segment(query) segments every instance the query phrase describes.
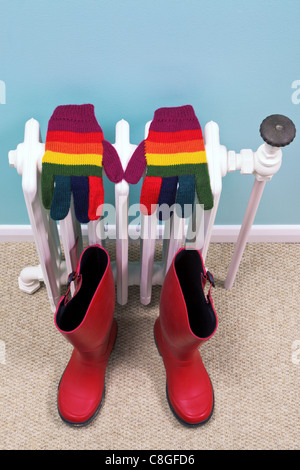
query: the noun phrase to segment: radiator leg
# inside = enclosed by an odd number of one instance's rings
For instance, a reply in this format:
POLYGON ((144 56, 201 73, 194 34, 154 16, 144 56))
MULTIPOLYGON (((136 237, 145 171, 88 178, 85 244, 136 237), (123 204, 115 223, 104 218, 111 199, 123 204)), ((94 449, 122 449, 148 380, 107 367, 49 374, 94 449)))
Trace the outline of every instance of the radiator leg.
POLYGON ((103 223, 102 219, 99 219, 95 221, 91 221, 87 224, 88 228, 88 244, 91 245, 98 244, 104 247, 105 249, 105 232, 103 223))
POLYGON ((24 136, 24 142, 19 144, 16 150, 9 151, 9 164, 17 169, 18 173, 22 175, 22 187, 27 210, 33 233, 40 264, 37 268, 29 268, 29 270, 23 270, 19 278, 19 286, 24 292, 32 293, 38 289, 41 279, 45 284, 52 311, 55 311, 58 302, 60 298, 60 291, 61 281, 64 274, 64 265, 61 261, 61 252, 57 227, 56 223, 49 217, 49 212, 44 209, 41 199, 41 188, 40 177, 42 162, 42 158, 45 148, 41 141, 41 137, 39 124, 35 119, 31 119, 26 122, 24 136))
POLYGON ((156 211, 152 215, 148 216, 142 215, 141 234, 141 264, 140 287, 140 300, 143 305, 147 305, 151 302, 152 284, 152 279, 154 262, 155 248, 156 236, 157 220, 156 211))
MULTIPOLYGON (((76 218, 74 209, 73 200, 72 200, 70 209, 67 217, 59 222, 60 226, 60 233, 64 250, 65 257, 66 271, 69 274, 75 270, 77 266, 78 261, 83 249, 83 245, 81 228, 80 224, 76 218)), ((74 282, 70 285, 71 289, 71 294, 73 295, 75 291, 74 282)))
POLYGON ((218 208, 221 193, 220 192, 214 195, 214 207, 209 211, 205 211, 204 214, 204 243, 202 249, 202 254, 203 262, 205 263, 208 250, 211 239, 212 232, 218 208))
POLYGON ((22 270, 18 279, 19 288, 24 292, 29 294, 33 294, 35 292, 40 288, 41 284, 42 281, 43 283, 43 275, 41 265, 36 265, 38 266, 31 266, 27 267, 22 270))
MULTIPOLYGON (((117 302, 121 305, 126 305, 128 298, 129 273, 128 250, 128 221, 129 199, 129 184, 124 180, 123 180, 115 185, 116 237, 116 260, 114 272, 114 276, 116 281, 117 291, 117 302)), ((137 146, 130 143, 130 130, 128 122, 123 119, 116 124, 116 137, 114 146, 118 152, 123 169, 125 170, 132 154, 136 147, 137 146)))
POLYGON ((249 233, 251 228, 259 205, 263 192, 267 180, 259 181, 256 178, 255 180, 250 197, 248 203, 243 221, 238 237, 225 282, 224 286, 228 291, 232 288, 244 251, 247 241, 249 233))
POLYGON ((124 181, 116 184, 115 190, 116 210, 116 273, 115 273, 117 289, 117 300, 120 305, 125 305, 128 300, 128 287, 129 283, 128 274, 128 221, 129 188, 129 185, 124 181))
POLYGON ((167 273, 175 255, 180 248, 185 244, 185 227, 186 219, 178 216, 175 211, 174 211, 170 221, 170 225, 169 242, 168 248, 165 254, 166 258, 165 259, 165 274, 167 273))
POLYGON ((29 280, 27 271, 21 273, 19 285, 22 290, 31 293, 35 292, 38 287, 37 283, 42 279, 45 284, 52 311, 54 312, 57 304, 60 298, 60 289, 63 276, 63 267, 61 259, 61 253, 58 232, 56 223, 49 217, 49 213, 42 206, 40 195, 40 186, 39 182, 40 176, 38 173, 38 190, 35 198, 32 202, 25 191, 24 196, 30 221, 34 236, 36 248, 38 253, 40 263, 39 267, 35 271, 35 279, 29 280), (32 284, 30 289, 27 282, 32 284))

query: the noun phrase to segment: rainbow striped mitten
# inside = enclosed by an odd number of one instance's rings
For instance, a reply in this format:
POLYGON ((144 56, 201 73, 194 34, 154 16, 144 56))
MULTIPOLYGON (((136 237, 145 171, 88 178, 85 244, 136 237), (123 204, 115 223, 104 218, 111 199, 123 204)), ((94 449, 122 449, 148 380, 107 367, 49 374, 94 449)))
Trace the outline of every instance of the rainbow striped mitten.
POLYGON ((55 220, 61 220, 65 218, 70 208, 71 194, 73 194, 75 214, 80 223, 86 223, 100 217, 104 199, 104 193, 102 177, 102 167, 110 180, 116 183, 122 180, 124 174, 119 157, 114 147, 104 139, 102 130, 96 119, 94 112, 94 106, 89 104, 71 105, 58 106, 49 120, 45 146, 45 153, 42 160, 42 174, 41 178, 42 200, 44 207, 50 210, 50 217, 55 220))
POLYGON ((129 162, 125 172, 125 178, 128 183, 137 184, 147 167, 146 176, 143 183, 140 201, 142 213, 146 215, 152 214, 158 205, 166 204, 170 207, 174 204, 179 204, 182 210, 183 217, 188 215, 185 210, 193 207, 196 192, 199 203, 204 205, 205 210, 211 209, 213 205, 213 197, 210 184, 206 155, 201 127, 192 106, 188 105, 180 107, 162 108, 156 110, 149 129, 149 133, 146 139, 140 143, 129 162))

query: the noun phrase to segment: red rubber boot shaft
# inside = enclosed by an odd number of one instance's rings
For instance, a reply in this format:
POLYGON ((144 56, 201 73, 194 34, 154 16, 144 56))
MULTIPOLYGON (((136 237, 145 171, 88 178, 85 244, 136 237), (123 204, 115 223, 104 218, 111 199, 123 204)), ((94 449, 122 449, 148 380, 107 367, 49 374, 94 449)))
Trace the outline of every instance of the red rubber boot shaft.
POLYGON ((71 424, 82 425, 88 423, 94 416, 100 407, 104 392, 104 386, 105 374, 108 360, 115 341, 117 330, 117 324, 113 317, 115 305, 115 285, 108 255, 102 247, 95 246, 87 248, 103 250, 107 255, 107 266, 90 302, 81 322, 72 331, 67 331, 60 328, 57 322, 58 314, 65 305, 69 308, 68 316, 74 315, 72 304, 77 308, 81 304, 76 301, 85 282, 84 276, 81 272, 81 262, 85 252, 81 255, 77 274, 80 280, 79 287, 71 300, 67 302, 67 295, 62 298, 56 312, 55 319, 56 327, 61 333, 74 347, 70 360, 61 379, 58 394, 58 408, 61 418, 71 424))
MULTIPOLYGON (((205 312, 207 306, 199 304, 199 321, 206 322, 205 316, 210 315, 209 321, 211 325, 209 329, 209 336, 199 337, 192 331, 186 302, 175 266, 175 260, 180 250, 175 257, 163 284, 160 302, 160 316, 156 321, 154 329, 156 344, 163 359, 166 372, 167 384, 167 394, 170 407, 178 419, 186 424, 192 425, 203 424, 211 417, 214 403, 212 385, 201 358, 198 348, 214 334, 217 328, 217 317, 213 308, 211 298, 209 293, 209 313, 205 312)), ((203 276, 196 280, 197 288, 202 291, 206 280, 206 273, 200 252, 195 252, 194 257, 198 258, 197 262, 202 264, 203 276)), ((198 267, 195 275, 200 273, 198 267)))

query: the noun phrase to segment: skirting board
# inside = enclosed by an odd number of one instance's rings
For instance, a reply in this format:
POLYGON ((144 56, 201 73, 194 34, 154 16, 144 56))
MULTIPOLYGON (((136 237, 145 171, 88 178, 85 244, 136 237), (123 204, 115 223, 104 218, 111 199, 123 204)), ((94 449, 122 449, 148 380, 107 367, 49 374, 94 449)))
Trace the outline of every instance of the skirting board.
MULTIPOLYGON (((253 225, 250 231, 248 242, 257 243, 300 243, 300 225, 253 225)), ((31 226, 29 225, 0 225, 0 242, 34 242, 34 238, 31 226)), ((213 228, 211 242, 214 243, 235 243, 237 239, 240 229, 240 225, 215 225, 213 228)), ((135 234, 139 231, 139 227, 129 225, 129 238, 131 233, 135 234)), ((115 226, 110 225, 105 228, 109 234, 115 235, 115 226)), ((87 238, 87 226, 83 225, 82 230, 83 237, 87 238)), ((163 226, 158 226, 158 232, 157 237, 161 239, 163 226)))

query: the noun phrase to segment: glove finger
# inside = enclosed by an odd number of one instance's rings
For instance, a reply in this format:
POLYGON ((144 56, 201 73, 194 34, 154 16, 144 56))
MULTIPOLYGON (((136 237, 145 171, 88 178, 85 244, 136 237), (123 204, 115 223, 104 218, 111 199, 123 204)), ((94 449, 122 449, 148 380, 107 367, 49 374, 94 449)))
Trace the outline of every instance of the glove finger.
POLYGON ((165 207, 161 207, 161 211, 159 206, 167 205, 170 209, 174 204, 176 199, 176 195, 178 182, 178 177, 176 176, 174 177, 165 177, 162 179, 162 183, 158 201, 159 210, 158 211, 158 217, 160 221, 165 220, 169 218, 173 213, 165 207))
POLYGON ((179 205, 178 209, 182 209, 176 212, 180 216, 184 218, 188 217, 192 214, 195 198, 195 179, 194 175, 183 175, 178 177, 178 187, 176 201, 176 205, 179 205))
POLYGON ((89 203, 88 216, 90 220, 97 220, 101 216, 103 203, 104 203, 104 194, 103 181, 102 177, 89 176, 89 203))
POLYGON ((140 204, 141 213, 145 215, 150 215, 155 212, 159 197, 161 187, 162 183, 162 177, 148 177, 146 176, 143 183, 141 191, 140 204))
POLYGON ((54 175, 45 170, 43 164, 41 178, 41 183, 42 201, 44 208, 48 210, 51 208, 52 198, 53 200, 54 186, 54 175))
POLYGON ((210 184, 210 180, 207 165, 202 165, 200 172, 195 175, 196 187, 196 191, 199 204, 204 204, 204 210, 209 210, 213 208, 214 202, 213 196, 210 184))
POLYGON ((88 216, 89 204, 89 181, 88 177, 84 176, 71 176, 71 184, 74 202, 74 206, 75 212, 76 217, 80 223, 87 223, 90 221, 88 216))
POLYGON ((70 208, 71 194, 71 180, 70 176, 65 176, 55 175, 55 185, 54 189, 52 202, 51 204, 50 215, 53 220, 61 220, 65 218, 68 214, 70 208))

